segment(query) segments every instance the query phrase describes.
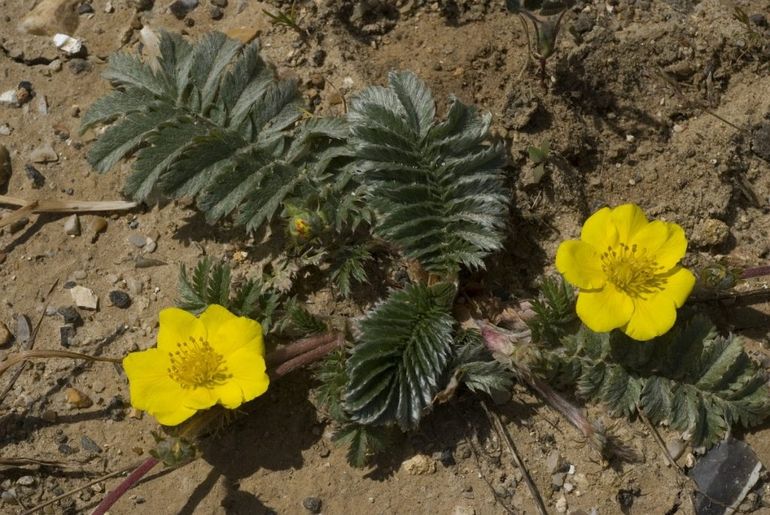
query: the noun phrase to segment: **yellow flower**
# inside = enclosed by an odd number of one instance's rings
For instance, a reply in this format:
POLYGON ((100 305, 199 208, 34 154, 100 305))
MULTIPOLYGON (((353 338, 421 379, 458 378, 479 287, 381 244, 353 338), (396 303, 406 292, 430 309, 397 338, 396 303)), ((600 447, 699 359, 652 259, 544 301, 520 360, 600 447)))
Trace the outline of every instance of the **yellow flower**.
POLYGON ((659 221, 649 222, 641 208, 633 204, 624 204, 613 209, 603 208, 587 219, 581 231, 581 239, 562 242, 556 254, 556 267, 570 283, 578 287, 577 314, 586 326, 597 332, 607 332, 618 327, 629 336, 637 340, 648 340, 665 333, 673 326, 676 318, 676 309, 682 306, 695 284, 695 277, 690 271, 678 265, 687 248, 687 241, 683 230, 678 224, 659 221))
POLYGON ((178 308, 166 308, 159 313, 160 324, 157 347, 140 352, 131 353, 123 359, 123 365, 128 377, 131 403, 135 408, 146 411, 155 417, 161 424, 171 426, 179 424, 197 412, 219 403, 230 410, 266 392, 269 383, 264 356, 264 349, 261 324, 245 317, 237 317, 220 305, 211 305, 198 317, 178 308))

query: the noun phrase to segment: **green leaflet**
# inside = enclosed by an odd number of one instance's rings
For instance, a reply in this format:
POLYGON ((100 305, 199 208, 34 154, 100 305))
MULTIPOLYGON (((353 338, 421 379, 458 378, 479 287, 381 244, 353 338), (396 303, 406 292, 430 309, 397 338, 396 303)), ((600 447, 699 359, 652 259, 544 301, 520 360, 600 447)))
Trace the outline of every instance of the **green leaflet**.
POLYGON ((319 174, 336 174, 333 168, 340 161, 325 152, 333 146, 343 146, 348 125, 343 121, 313 122, 308 130, 295 131, 293 127, 302 114, 301 98, 295 81, 279 79, 260 56, 257 41, 245 46, 219 33, 210 33, 192 46, 178 35, 161 32, 160 37, 160 56, 154 68, 132 54, 120 53, 111 56, 105 76, 116 89, 95 102, 84 116, 81 131, 102 124, 111 124, 90 150, 87 160, 99 171, 108 171, 120 160, 136 152, 133 170, 126 183, 125 192, 133 198, 146 201, 159 193, 169 197, 193 196, 209 221, 215 222, 234 213, 234 221, 252 231, 260 230, 280 212, 285 200, 304 186, 308 187, 319 174))
POLYGON ((440 284, 435 286, 413 285, 394 293, 361 322, 362 335, 360 343, 354 347, 348 363, 349 384, 344 405, 352 421, 367 425, 397 422, 402 429, 407 430, 416 427, 425 409, 430 406, 449 361, 452 348, 454 321, 450 311, 456 290, 452 284, 440 284))
POLYGON ((461 265, 473 268, 484 267, 483 259, 488 253, 501 248, 507 197, 502 186, 499 169, 504 162, 502 145, 496 143, 488 145, 490 117, 480 115, 454 98, 445 122, 435 123, 435 102, 426 86, 409 71, 389 74, 389 88, 371 87, 363 91, 352 101, 348 117, 351 127, 350 142, 355 152, 361 182, 376 213, 374 232, 399 246, 406 257, 418 260, 427 271, 454 274, 461 265))
POLYGON ((690 433, 695 445, 713 446, 734 424, 749 427, 759 424, 770 414, 770 396, 763 371, 748 358, 738 337, 732 335, 725 337, 716 334, 713 326, 705 317, 697 316, 667 334, 650 342, 636 342, 619 333, 597 334, 583 327, 577 334, 563 338, 563 347, 545 352, 539 370, 552 378, 561 373, 563 383, 575 383, 579 397, 604 403, 614 416, 632 416, 638 408, 654 423, 665 423, 677 430, 690 433))

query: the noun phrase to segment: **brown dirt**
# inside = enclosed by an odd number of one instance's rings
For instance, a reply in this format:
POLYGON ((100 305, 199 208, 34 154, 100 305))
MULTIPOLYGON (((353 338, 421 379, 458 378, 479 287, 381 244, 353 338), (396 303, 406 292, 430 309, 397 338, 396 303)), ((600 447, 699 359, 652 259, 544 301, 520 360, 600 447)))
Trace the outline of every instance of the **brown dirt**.
MULTIPOLYGON (((78 135, 78 114, 110 88, 99 76, 111 51, 137 48, 138 31, 122 39, 132 24, 183 32, 192 36, 242 26, 261 30, 265 54, 282 72, 308 81, 314 73, 324 75, 327 85, 319 94, 318 113, 340 113, 339 96, 385 80, 388 70, 408 68, 421 75, 444 107, 450 93, 493 113, 496 132, 509 143, 511 163, 507 170, 514 205, 508 251, 492 260, 489 268, 503 272, 479 279, 492 291, 526 296, 539 276, 551 270, 555 248, 562 239, 575 236, 583 219, 600 205, 634 201, 652 216, 678 222, 691 237, 692 262, 724 255, 739 264, 760 265, 770 254, 770 165, 755 127, 770 116, 770 32, 756 25, 750 30, 732 17, 732 3, 713 0, 624 0, 583 2, 565 21, 581 33, 581 42, 564 30, 557 55, 549 62, 550 92, 543 92, 528 59, 519 21, 503 10, 502 1, 301 1, 301 23, 323 38, 307 47, 289 28, 271 25, 261 10, 269 4, 231 0, 221 21, 211 21, 208 1, 189 14, 193 27, 167 13, 167 1, 137 15, 129 2, 113 0, 114 12, 105 13, 106 0, 93 0, 93 15, 81 15, 74 35, 87 41, 89 70, 74 74, 72 62, 57 54, 49 38, 19 33, 15 28, 32 4, 23 0, 0 0, 0 93, 30 80, 37 96, 20 108, 0 106, 0 122, 13 130, 0 143, 10 149, 13 171, 7 193, 20 198, 117 199, 127 166, 101 176, 90 170, 84 156, 95 134, 78 135), (56 163, 35 165, 47 179, 42 189, 34 189, 24 170, 34 149, 49 142, 60 156, 56 163), (533 183, 525 148, 549 142, 554 158, 543 181, 533 183), (659 75, 659 67, 679 79, 681 96, 659 75), (705 107, 744 130, 736 129, 706 112, 705 107), (64 63, 59 72, 47 64, 56 57, 64 63), (47 98, 47 115, 37 109, 41 97, 47 98)), ((304 513, 303 498, 317 495, 328 514, 380 513, 503 514, 505 505, 519 513, 536 513, 527 487, 473 397, 465 397, 430 416, 418 433, 404 437, 374 469, 358 471, 347 466, 344 452, 329 441, 327 423, 309 401, 310 379, 299 373, 251 404, 225 435, 207 440, 202 459, 172 472, 159 471, 122 499, 110 513, 304 513), (433 473, 411 476, 400 464, 420 452, 438 465, 433 473)), ((201 255, 231 258, 235 251, 247 251, 250 258, 232 261, 238 275, 258 271, 259 244, 236 231, 208 226, 181 202, 108 217, 109 227, 93 244, 87 234, 95 216, 82 216, 83 236, 65 236, 63 216, 33 216, 25 227, 0 229, 0 320, 15 332, 17 315, 39 318, 48 299, 54 308, 73 304, 64 283, 73 280, 94 290, 101 297, 98 311, 81 311, 84 321, 71 345, 76 351, 115 356, 154 344, 158 309, 175 303, 177 265, 193 265, 201 255), (127 240, 131 234, 147 235, 159 243, 151 257, 166 262, 165 266, 136 269, 133 258, 141 252, 127 240), (109 305, 108 291, 128 290, 134 303, 125 311, 109 305)), ((114 366, 51 362, 28 365, 0 407, 1 456, 70 461, 78 466, 73 471, 0 469, 1 512, 22 511, 7 493, 12 487, 26 508, 144 457, 153 445, 153 419, 128 417, 126 379, 114 366), (70 409, 63 391, 73 385, 95 401, 91 408, 70 409), (13 485, 26 474, 35 479, 31 486, 13 485), (84 435, 102 449, 90 452, 84 435)), ((641 463, 609 466, 555 413, 521 387, 500 410, 517 447, 551 512, 566 506, 569 513, 620 513, 623 491, 638 491, 628 514, 692 513, 684 480, 662 459, 662 452, 643 423, 604 419, 642 458, 641 463), (555 489, 545 460, 554 449, 575 469, 565 480, 574 488, 555 489)), ((759 303, 745 317, 723 312, 727 327, 744 330, 754 353, 767 355, 770 305, 759 303)), ((49 513, 88 512, 117 481, 112 479, 45 510, 49 513)), ((60 315, 43 316, 37 348, 59 348, 60 315)), ((766 463, 770 458, 767 428, 746 436, 766 463)), ((735 2, 748 14, 770 14, 765 0, 735 2)), ((746 507, 769 513, 761 485, 746 507)), ((315 299, 322 306, 335 298, 328 290, 315 299)), ((592 417, 603 418, 599 408, 590 408, 592 417)))

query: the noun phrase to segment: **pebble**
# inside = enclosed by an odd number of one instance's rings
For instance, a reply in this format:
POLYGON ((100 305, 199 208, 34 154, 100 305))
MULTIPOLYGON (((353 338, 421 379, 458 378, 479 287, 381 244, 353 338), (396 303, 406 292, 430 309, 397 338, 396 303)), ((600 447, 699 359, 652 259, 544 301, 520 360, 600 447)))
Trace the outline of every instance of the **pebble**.
POLYGON ((35 163, 41 163, 56 162, 60 159, 58 155, 50 143, 46 143, 38 147, 31 152, 30 156, 30 160, 35 163))
POLYGON ((77 327, 83 325, 83 320, 79 312, 75 307, 71 306, 62 306, 57 309, 57 313, 64 319, 65 323, 73 325, 77 327))
POLYGON ((0 94, 0 105, 3 105, 11 107, 19 107, 19 100, 17 94, 17 90, 13 90, 8 90, 0 94))
POLYGON ((17 502, 16 492, 14 488, 12 488, 2 492, 2 494, 0 494, 0 498, 5 502, 9 504, 16 504, 17 502))
POLYGON ((144 285, 143 281, 139 279, 132 277, 126 278, 126 285, 129 291, 134 295, 138 295, 142 293, 144 285))
POLYGON ((305 509, 312 513, 320 513, 322 506, 322 502, 320 498, 312 496, 310 496, 303 499, 302 504, 305 509))
POLYGON ((72 73, 76 75, 81 73, 90 71, 92 67, 90 62, 85 59, 81 58, 74 58, 69 61, 69 68, 72 73))
POLYGON ((196 8, 198 4, 198 0, 178 0, 169 5, 169 10, 177 19, 181 20, 185 18, 189 12, 196 8))
POLYGON ((219 20, 223 18, 224 14, 223 10, 219 7, 215 6, 212 6, 209 11, 209 12, 211 19, 215 20, 219 20))
POLYGON ((255 39, 259 36, 261 32, 258 28, 254 27, 247 27, 242 26, 238 27, 235 27, 228 30, 225 33, 229 38, 238 40, 244 45, 249 43, 255 39))
POLYGON ((0 145, 0 190, 3 190, 8 183, 10 179, 12 173, 10 153, 6 146, 0 145))
POLYGON ((670 440, 666 444, 666 448, 668 452, 672 459, 677 460, 683 453, 687 445, 681 438, 675 438, 670 440))
POLYGON ((557 513, 566 513, 568 509, 568 504, 566 499, 563 495, 556 501, 555 505, 555 509, 557 513))
POLYGON ((57 422, 58 418, 58 416, 57 412, 51 409, 46 409, 41 415, 41 419, 46 422, 53 424, 57 422))
POLYGON ((70 36, 66 34, 58 33, 53 36, 53 42, 56 47, 67 55, 70 56, 80 55, 83 50, 83 44, 82 40, 70 36))
POLYGON ((147 253, 153 253, 157 248, 157 244, 156 240, 148 239, 146 244, 143 248, 143 251, 147 253))
POLYGON ((572 483, 568 482, 565 482, 563 486, 563 489, 565 493, 571 493, 575 488, 575 487, 572 483))
POLYGON ((87 275, 87 273, 83 270, 75 270, 72 274, 71 278, 77 281, 86 279, 87 275))
POLYGON ((12 131, 11 127, 7 124, 0 124, 0 135, 5 136, 10 135, 12 131))
POLYGON ((77 11, 73 7, 81 1, 79 0, 43 0, 20 22, 19 29, 23 32, 36 35, 43 35, 52 36, 56 33, 74 33, 78 26, 79 21, 77 11))
POLYGON ((69 348, 71 346, 72 342, 76 335, 76 330, 73 324, 66 324, 59 327, 60 341, 60 345, 65 348, 69 348))
POLYGON ((401 463, 401 468, 411 475, 424 475, 436 473, 436 463, 431 457, 423 454, 418 454, 408 459, 401 463))
POLYGON ((109 299, 112 305, 121 309, 127 309, 131 304, 131 300, 130 296, 126 293, 122 291, 118 290, 114 290, 109 293, 109 299))
POLYGON ((108 226, 108 223, 106 219, 102 217, 95 217, 91 223, 89 228, 89 232, 91 237, 91 243, 95 243, 101 233, 105 232, 108 226))
POLYGON ((26 475, 28 476, 22 476, 16 481, 16 485, 29 487, 34 485, 36 481, 34 477, 32 476, 26 475))
POLYGON ((102 448, 97 444, 92 439, 85 435, 82 435, 80 440, 81 446, 85 451, 96 454, 99 454, 103 452, 102 448))
POLYGON ((321 49, 317 49, 313 54, 311 59, 313 63, 316 67, 321 67, 324 63, 327 55, 325 50, 321 49))
POLYGON ((75 388, 69 387, 65 391, 66 402, 73 408, 87 408, 93 405, 93 401, 85 394, 79 390, 75 388))
POLYGON ((128 238, 129 243, 133 245, 138 248, 143 248, 148 242, 148 238, 142 235, 138 234, 131 234, 128 238))
POLYGON ((546 459, 546 468, 550 474, 554 474, 560 471, 564 463, 563 458, 558 450, 552 450, 546 459))
POLYGON ((38 189, 44 186, 46 179, 44 175, 31 164, 25 164, 25 172, 27 177, 32 183, 33 189, 38 189))
POLYGON ((79 236, 81 233, 81 227, 78 216, 77 214, 74 214, 65 219, 64 228, 65 234, 71 236, 79 236))
POLYGON ((719 247, 726 243, 731 236, 729 226, 723 221, 714 218, 710 218, 703 221, 695 227, 691 237, 692 243, 700 247, 719 247))
POLYGON ((566 473, 562 472, 552 474, 552 486, 554 490, 558 490, 563 487, 566 476, 566 473))
POLYGON ((65 456, 73 454, 77 452, 78 451, 67 444, 65 442, 64 444, 60 444, 58 447, 58 451, 65 456))
POLYGON ((57 72, 61 71, 63 64, 62 66, 62 61, 59 59, 53 59, 47 66, 48 69, 53 72, 57 72))
POLYGON ((13 336, 10 331, 4 323, 0 321, 0 347, 5 347, 10 345, 13 340, 13 336))
POLYGON ((98 297, 91 289, 81 286, 75 286, 70 289, 70 294, 77 307, 92 310, 96 310, 98 307, 98 297))

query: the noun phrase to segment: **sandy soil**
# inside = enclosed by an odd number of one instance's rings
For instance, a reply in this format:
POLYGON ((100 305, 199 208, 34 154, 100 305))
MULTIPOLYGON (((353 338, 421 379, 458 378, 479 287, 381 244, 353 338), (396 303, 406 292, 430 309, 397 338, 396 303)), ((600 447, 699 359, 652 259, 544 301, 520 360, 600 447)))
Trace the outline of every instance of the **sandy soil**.
MULTIPOLYGON (((12 172, 6 193, 27 199, 117 200, 128 164, 102 176, 91 170, 84 157, 96 134, 78 135, 80 113, 110 88, 99 76, 110 52, 138 49, 140 27, 183 32, 193 38, 208 31, 241 28, 261 34, 265 55, 282 73, 300 78, 318 113, 340 113, 342 96, 383 80, 390 69, 412 69, 425 80, 443 104, 450 93, 493 113, 496 132, 509 144, 511 162, 506 171, 514 204, 507 251, 489 261, 493 273, 478 279, 487 290, 526 298, 539 276, 552 270, 554 250, 561 239, 575 236, 583 219, 600 205, 636 201, 652 216, 678 222, 691 237, 692 264, 725 256, 736 264, 759 265, 770 256, 770 143, 759 129, 770 117, 770 39, 766 1, 646 0, 583 1, 567 16, 557 55, 549 62, 550 90, 544 93, 529 61, 521 25, 499 2, 463 0, 385 2, 342 0, 299 1, 300 24, 314 35, 305 45, 291 29, 271 25, 261 9, 288 8, 290 2, 265 3, 230 0, 220 20, 212 20, 212 4, 204 1, 182 21, 169 14, 166 1, 137 12, 137 1, 95 0, 78 16, 73 35, 86 41, 85 60, 69 59, 54 47, 50 38, 17 31, 34 3, 22 0, 0 0, 0 93, 28 80, 36 95, 21 107, 0 105, 0 144, 9 150, 12 172), (535 182, 526 149, 549 142, 553 158, 543 179, 535 182), (746 26, 732 16, 736 3, 745 13, 766 16, 746 26), (54 148, 55 162, 32 163, 45 145, 54 148), (33 165, 46 179, 36 188, 24 166, 33 165), (677 79, 679 93, 661 76, 660 69, 677 79)), ((357 471, 346 464, 344 451, 330 442, 327 422, 311 403, 309 375, 299 373, 244 408, 244 415, 223 435, 206 440, 202 459, 173 472, 158 471, 120 501, 110 513, 306 513, 302 500, 318 496, 325 514, 414 513, 462 514, 536 513, 529 491, 474 398, 467 396, 431 415, 416 434, 405 436, 375 468, 357 471), (408 473, 401 463, 419 454, 436 466, 420 476, 408 473)), ((182 202, 107 215, 107 230, 91 241, 96 216, 81 215, 82 236, 67 236, 64 216, 32 215, 26 223, 0 229, 0 321, 16 334, 18 316, 42 320, 36 348, 61 348, 59 308, 73 305, 67 282, 89 287, 100 297, 98 310, 79 310, 83 322, 69 344, 76 351, 115 356, 154 345, 158 310, 175 303, 177 266, 194 265, 203 254, 230 259, 238 250, 259 256, 259 244, 236 230, 208 226, 182 202), (132 302, 126 310, 110 304, 109 291, 128 292, 132 302), (139 235, 153 239, 157 250, 139 249, 129 238, 139 235), (139 254, 167 264, 148 268, 134 267, 139 254)), ((51 361, 27 366, 9 393, 0 400, 0 445, 2 456, 65 461, 75 468, 0 468, 0 512, 16 513, 145 457, 153 445, 154 420, 130 412, 125 378, 115 366, 51 361), (90 407, 75 407, 66 396, 72 386, 94 401, 90 407)), ((692 513, 686 481, 663 459, 661 450, 643 423, 608 419, 597 406, 589 408, 642 456, 640 463, 609 467, 561 417, 519 386, 509 404, 499 406, 521 456, 553 513, 692 513), (570 472, 554 484, 554 461, 570 472)), ((740 312, 720 310, 727 328, 743 331, 757 357, 767 355, 770 306, 764 298, 740 312)), ((44 510, 48 513, 87 513, 118 480, 102 482, 44 510)), ((770 432, 765 427, 745 437, 766 464, 770 458, 770 432)), ((367 309, 365 298, 355 306, 336 307, 328 290, 316 298, 318 311, 367 309)), ((744 508, 769 513, 764 482, 751 495, 744 508)), ((251 258, 232 261, 236 274, 252 274, 259 265, 251 258)), ((54 16, 51 25, 71 23, 66 17, 54 16)), ((691 449, 683 450, 680 463, 691 461, 691 449)))

